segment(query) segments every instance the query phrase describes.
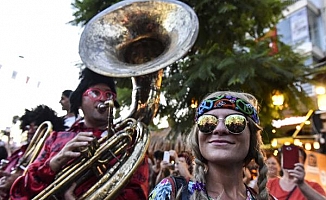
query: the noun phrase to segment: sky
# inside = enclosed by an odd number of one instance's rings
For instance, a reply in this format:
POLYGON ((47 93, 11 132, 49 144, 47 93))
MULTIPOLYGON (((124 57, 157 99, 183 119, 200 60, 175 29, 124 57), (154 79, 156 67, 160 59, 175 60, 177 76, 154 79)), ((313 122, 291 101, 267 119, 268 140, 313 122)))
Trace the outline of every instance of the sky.
POLYGON ((21 116, 25 109, 31 109, 40 104, 44 104, 55 110, 61 117, 64 113, 59 102, 62 91, 68 89, 74 90, 78 84, 79 69, 74 65, 81 62, 78 52, 78 46, 82 28, 68 24, 73 18, 73 11, 71 5, 71 1, 63 0, 0 0, 0 92, 1 96, 0 101, 0 130, 10 127, 13 116, 17 115, 21 116))

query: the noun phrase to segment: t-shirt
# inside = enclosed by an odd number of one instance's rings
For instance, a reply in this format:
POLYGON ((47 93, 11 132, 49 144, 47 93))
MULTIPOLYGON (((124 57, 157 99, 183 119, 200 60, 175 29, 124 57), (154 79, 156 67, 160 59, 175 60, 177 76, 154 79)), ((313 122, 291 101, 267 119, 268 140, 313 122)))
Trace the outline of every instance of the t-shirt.
MULTIPOLYGON (((269 190, 270 194, 271 194, 279 200, 283 200, 287 199, 288 194, 289 196, 290 191, 285 191, 281 188, 279 183, 280 179, 280 178, 276 177, 278 178, 273 178, 268 180, 267 187, 269 190)), ((301 192, 299 188, 295 188, 293 192, 288 200, 307 200, 301 192)), ((305 180, 307 184, 319 193, 323 195, 326 195, 324 190, 323 189, 318 183, 305 180)))
POLYGON ((64 125, 67 131, 68 130, 69 130, 72 125, 78 120, 81 118, 79 116, 75 117, 77 116, 72 116, 70 117, 64 118, 64 125))

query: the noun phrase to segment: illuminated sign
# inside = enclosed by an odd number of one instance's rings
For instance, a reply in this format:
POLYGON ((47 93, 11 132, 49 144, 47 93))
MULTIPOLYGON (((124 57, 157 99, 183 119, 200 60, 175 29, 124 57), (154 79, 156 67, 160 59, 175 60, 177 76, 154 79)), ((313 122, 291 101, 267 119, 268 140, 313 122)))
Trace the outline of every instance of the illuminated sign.
POLYGON ((282 120, 273 120, 272 122, 272 126, 276 128, 279 128, 283 126, 290 125, 300 124, 306 120, 306 117, 304 116, 302 117, 292 117, 286 118, 282 120))

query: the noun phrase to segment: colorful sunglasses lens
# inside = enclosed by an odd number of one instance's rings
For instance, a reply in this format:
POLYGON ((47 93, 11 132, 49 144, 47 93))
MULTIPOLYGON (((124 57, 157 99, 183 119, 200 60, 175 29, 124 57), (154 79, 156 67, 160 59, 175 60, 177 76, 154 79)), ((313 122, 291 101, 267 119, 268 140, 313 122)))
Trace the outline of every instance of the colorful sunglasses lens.
POLYGON ((203 115, 198 118, 197 123, 198 127, 201 132, 205 134, 209 134, 213 132, 214 128, 215 129, 219 122, 219 120, 223 121, 226 128, 230 133, 235 134, 239 134, 245 130, 247 122, 245 116, 237 114, 232 114, 230 115, 229 115, 223 119, 219 119, 215 116, 211 115, 203 115))

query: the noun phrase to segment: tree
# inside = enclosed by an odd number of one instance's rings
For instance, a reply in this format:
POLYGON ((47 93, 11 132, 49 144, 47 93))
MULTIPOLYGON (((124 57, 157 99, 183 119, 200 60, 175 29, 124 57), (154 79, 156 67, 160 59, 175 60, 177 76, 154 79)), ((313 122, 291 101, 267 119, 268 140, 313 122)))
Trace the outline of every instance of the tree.
MULTIPOLYGON (((308 83, 312 81, 311 74, 312 70, 304 65, 305 58, 278 40, 274 40, 277 44, 277 52, 271 52, 270 44, 271 38, 265 37, 267 30, 272 30, 282 17, 282 10, 286 7, 280 0, 242 0, 184 0, 184 2, 193 7, 198 16, 200 25, 199 35, 195 44, 186 58, 166 68, 162 86, 163 93, 166 99, 166 105, 160 105, 159 116, 168 116, 169 123, 172 128, 172 133, 187 133, 192 125, 195 110, 190 107, 192 103, 199 102, 208 93, 218 90, 233 90, 247 92, 256 96, 259 101, 262 126, 266 128, 264 139, 268 144, 272 137, 268 131, 272 119, 282 118, 282 111, 272 104, 272 95, 279 92, 285 95, 284 108, 293 110, 296 114, 314 106, 310 99, 301 87, 301 83, 308 83)), ((74 14, 75 18, 71 23, 75 25, 85 25, 95 14, 118 1, 104 1, 76 0, 72 5, 76 10, 74 14)), ((119 79, 118 87, 122 88, 130 84, 119 79)), ((122 93, 126 104, 128 101, 125 89, 122 93)))

